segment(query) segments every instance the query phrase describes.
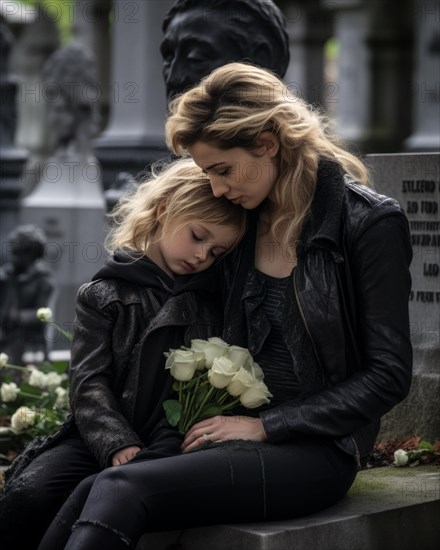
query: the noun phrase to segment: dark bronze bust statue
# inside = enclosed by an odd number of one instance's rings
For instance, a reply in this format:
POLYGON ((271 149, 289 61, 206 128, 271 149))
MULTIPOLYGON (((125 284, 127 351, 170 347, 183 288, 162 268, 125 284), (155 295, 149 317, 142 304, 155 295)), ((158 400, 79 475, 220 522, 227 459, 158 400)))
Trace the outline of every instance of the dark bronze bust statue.
POLYGON ((283 15, 277 6, 270 0, 177 0, 167 14, 163 22, 164 37, 161 46, 161 51, 164 63, 163 72, 168 100, 192 86, 214 69, 231 61, 247 61, 271 70, 281 77, 285 75, 289 61, 289 42, 283 15))

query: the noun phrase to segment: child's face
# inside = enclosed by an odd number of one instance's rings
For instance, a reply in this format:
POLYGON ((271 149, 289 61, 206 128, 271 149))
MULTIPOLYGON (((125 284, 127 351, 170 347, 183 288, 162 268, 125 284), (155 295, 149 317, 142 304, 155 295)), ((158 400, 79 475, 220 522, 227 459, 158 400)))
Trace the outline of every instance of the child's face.
POLYGON ((171 276, 198 273, 210 267, 217 257, 223 254, 233 246, 237 239, 239 231, 236 227, 229 225, 218 225, 211 223, 193 221, 176 230, 178 223, 170 224, 165 234, 162 235, 159 241, 149 246, 147 253, 148 257, 156 263, 171 276))

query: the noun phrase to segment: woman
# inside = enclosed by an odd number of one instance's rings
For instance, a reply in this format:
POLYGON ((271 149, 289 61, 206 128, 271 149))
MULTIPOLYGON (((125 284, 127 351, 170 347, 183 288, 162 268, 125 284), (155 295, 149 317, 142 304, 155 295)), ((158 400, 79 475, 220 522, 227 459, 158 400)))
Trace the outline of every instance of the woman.
MULTIPOLYGON (((229 343, 248 347, 265 374, 265 382, 274 398, 252 416, 237 409, 234 416, 217 416, 194 425, 185 435, 181 455, 109 470, 73 493, 71 503, 76 510, 69 521, 76 526, 65 548, 90 549, 103 540, 109 549, 121 549, 125 543, 134 545, 144 531, 229 522, 279 520, 318 511, 336 502, 347 492, 377 437, 380 417, 405 397, 410 387, 412 354, 408 318, 411 249, 407 221, 398 203, 369 189, 367 173, 362 163, 338 145, 319 116, 297 98, 270 72, 237 62, 218 69, 172 103, 167 126, 167 139, 175 155, 189 153, 209 178, 214 196, 222 196, 250 211, 251 222, 246 237, 221 266, 225 305, 223 338, 229 343), (118 486, 118 503, 112 496, 113 487, 118 486), (109 498, 93 499, 97 492, 109 498)), ((39 550, 48 549, 64 529, 54 521, 39 550)))

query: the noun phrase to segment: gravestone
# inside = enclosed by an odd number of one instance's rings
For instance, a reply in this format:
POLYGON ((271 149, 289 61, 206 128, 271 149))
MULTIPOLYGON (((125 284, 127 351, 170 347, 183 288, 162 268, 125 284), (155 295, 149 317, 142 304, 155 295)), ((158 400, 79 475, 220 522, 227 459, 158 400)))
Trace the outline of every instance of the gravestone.
POLYGON ((412 386, 409 396, 384 417, 380 436, 381 440, 417 434, 429 440, 440 439, 439 397, 440 393, 440 198, 440 153, 403 154, 367 155, 367 163, 372 171, 373 180, 377 191, 398 200, 408 217, 413 248, 413 260, 411 265, 412 287, 409 302, 411 337, 414 351, 414 373, 412 386))

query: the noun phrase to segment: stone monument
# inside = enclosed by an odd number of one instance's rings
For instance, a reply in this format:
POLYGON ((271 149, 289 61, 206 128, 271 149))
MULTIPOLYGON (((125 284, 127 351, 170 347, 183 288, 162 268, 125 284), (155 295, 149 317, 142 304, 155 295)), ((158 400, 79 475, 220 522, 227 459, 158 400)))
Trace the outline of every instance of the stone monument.
POLYGON ((45 91, 42 74, 44 65, 47 60, 60 45, 59 31, 56 22, 56 16, 49 11, 44 5, 36 4, 35 6, 25 5, 16 5, 16 9, 20 12, 22 21, 15 45, 11 52, 10 61, 10 71, 18 81, 16 144, 26 150, 29 154, 23 173, 23 187, 22 196, 29 194, 35 187, 41 177, 41 172, 45 162, 51 153, 49 146, 48 133, 46 122, 46 102, 44 101, 45 91))
MULTIPOLYGON (((48 122, 55 152, 47 161, 42 172, 42 177, 35 190, 22 201, 21 219, 23 223, 33 223, 43 228, 47 236, 46 258, 52 265, 59 287, 56 315, 57 323, 68 329, 73 321, 75 297, 80 284, 89 281, 103 262, 106 256, 103 246, 106 230, 104 200, 102 190, 100 166, 93 154, 91 142, 97 131, 99 119, 99 104, 89 99, 89 93, 96 85, 95 63, 89 52, 77 43, 71 43, 55 52, 47 61, 44 71, 44 82, 46 90, 48 122)), ((59 345, 66 345, 63 340, 59 345)))
POLYGON ((411 335, 414 353, 414 372, 412 388, 408 397, 383 418, 380 438, 385 439, 417 434, 429 440, 440 439, 439 397, 440 393, 440 153, 420 153, 418 154, 399 154, 367 155, 367 162, 370 166, 377 191, 397 199, 408 217, 413 248, 413 260, 411 265, 412 289, 409 301, 411 335))
MULTIPOLYGON (((0 223, 0 235, 2 244, 18 222, 19 200, 23 187, 22 173, 28 155, 25 150, 15 145, 15 136, 17 116, 16 109, 16 96, 19 84, 8 74, 8 59, 13 41, 13 37, 7 26, 0 22, 0 95, 1 99, 0 104, 0 223)), ((0 264, 5 260, 3 250, 1 251, 0 264)))
POLYGON ((129 173, 135 177, 154 161, 167 158, 169 154, 164 141, 164 126, 166 114, 165 90, 161 75, 162 66, 159 50, 159 46, 162 36, 160 24, 172 3, 170 0, 112 0, 113 12, 112 45, 109 108, 109 123, 95 143, 95 153, 102 168, 104 189, 109 189, 120 179, 119 172, 129 173))

